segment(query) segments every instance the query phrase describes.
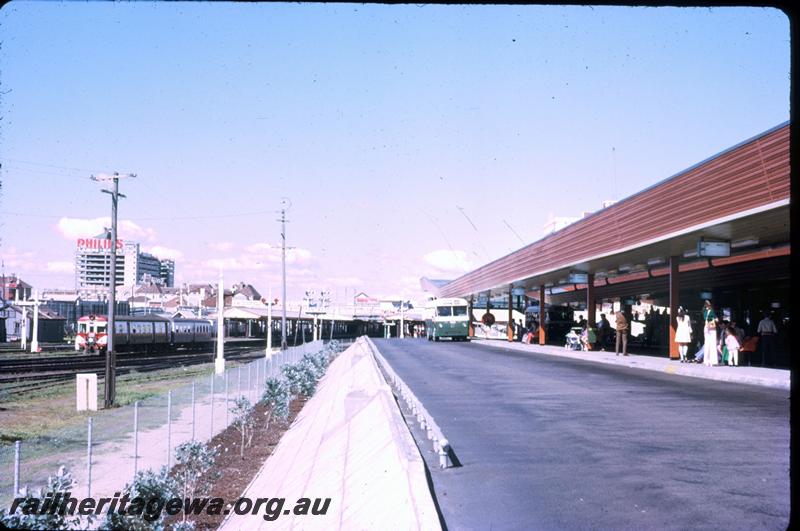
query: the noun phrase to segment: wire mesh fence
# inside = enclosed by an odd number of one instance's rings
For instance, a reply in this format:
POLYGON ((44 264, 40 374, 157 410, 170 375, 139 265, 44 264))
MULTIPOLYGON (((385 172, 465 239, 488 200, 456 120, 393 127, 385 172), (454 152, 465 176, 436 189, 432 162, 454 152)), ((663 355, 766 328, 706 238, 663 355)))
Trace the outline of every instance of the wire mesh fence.
POLYGON ((253 403, 259 400, 268 377, 281 377, 280 367, 300 361, 305 354, 313 354, 323 349, 322 340, 303 344, 226 370, 222 373, 203 376, 165 393, 145 398, 127 406, 95 413, 82 423, 55 430, 41 437, 0 446, 0 507, 6 508, 21 489, 41 487, 62 466, 66 466, 77 482, 72 494, 90 497, 112 496, 132 480, 137 471, 174 465, 174 448, 190 440, 207 441, 228 427, 234 420, 230 410, 237 398, 243 396, 253 403))

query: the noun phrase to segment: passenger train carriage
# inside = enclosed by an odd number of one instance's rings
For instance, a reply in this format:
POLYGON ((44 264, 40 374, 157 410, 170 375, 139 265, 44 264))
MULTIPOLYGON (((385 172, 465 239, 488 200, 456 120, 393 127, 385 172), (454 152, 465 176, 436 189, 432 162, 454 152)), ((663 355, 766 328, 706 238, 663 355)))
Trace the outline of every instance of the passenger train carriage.
MULTIPOLYGON (((115 318, 114 350, 118 352, 133 351, 147 351, 168 350, 180 348, 193 349, 212 348, 215 329, 211 321, 202 319, 169 318, 155 315, 145 316, 119 316, 115 318)), ((94 352, 104 352, 107 348, 107 317, 100 315, 82 316, 78 321, 78 331, 75 341, 75 351, 94 352)))

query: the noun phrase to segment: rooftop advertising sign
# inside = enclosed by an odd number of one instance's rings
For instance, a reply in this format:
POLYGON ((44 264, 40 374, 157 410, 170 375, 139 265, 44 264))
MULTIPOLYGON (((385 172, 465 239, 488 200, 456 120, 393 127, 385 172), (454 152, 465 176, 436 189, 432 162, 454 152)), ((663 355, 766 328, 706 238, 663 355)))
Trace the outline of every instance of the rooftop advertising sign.
MULTIPOLYGON (((112 241, 110 239, 92 238, 79 238, 77 241, 77 248, 81 250, 100 250, 98 251, 110 250, 112 241)), ((123 240, 117 238, 116 247, 118 249, 122 249, 124 244, 123 240)))

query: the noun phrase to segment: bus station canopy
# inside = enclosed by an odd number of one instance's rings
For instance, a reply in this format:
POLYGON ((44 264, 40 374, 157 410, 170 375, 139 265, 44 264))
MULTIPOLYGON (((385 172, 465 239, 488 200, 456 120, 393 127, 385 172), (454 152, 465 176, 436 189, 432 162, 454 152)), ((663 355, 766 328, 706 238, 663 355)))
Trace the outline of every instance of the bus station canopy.
POLYGON ((439 287, 442 297, 476 297, 481 294, 501 295, 514 288, 523 288, 529 295, 538 297, 537 289, 544 287, 551 296, 587 287, 570 281, 570 273, 591 273, 596 288, 629 282, 640 282, 669 275, 670 259, 679 261, 681 273, 751 262, 772 261, 788 272, 789 242, 790 167, 790 126, 787 122, 733 147, 541 239, 439 287), (715 258, 697 257, 698 241, 724 241, 730 244, 730 256, 715 258))

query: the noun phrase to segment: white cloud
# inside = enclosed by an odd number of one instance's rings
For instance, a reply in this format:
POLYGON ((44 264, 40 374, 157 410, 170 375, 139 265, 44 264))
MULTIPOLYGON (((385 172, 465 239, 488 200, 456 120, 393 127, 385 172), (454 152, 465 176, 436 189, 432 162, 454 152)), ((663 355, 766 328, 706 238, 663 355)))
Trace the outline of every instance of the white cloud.
MULTIPOLYGON (((59 219, 56 228, 63 237, 70 239, 93 237, 104 232, 105 228, 111 226, 111 221, 110 217, 88 218, 72 218, 64 217, 59 219)), ((118 220, 118 237, 121 239, 130 239, 136 241, 143 241, 153 242, 157 238, 154 229, 141 226, 130 220, 118 220)))
POLYGON ((57 224, 57 229, 64 238, 71 239, 92 237, 103 232, 104 228, 110 226, 110 217, 89 219, 67 218, 60 218, 57 224))
POLYGON ((74 262, 70 261, 48 261, 46 265, 46 269, 48 272, 59 273, 74 273, 74 262))
POLYGON ((225 241, 221 242, 213 242, 208 244, 208 247, 213 250, 223 252, 227 252, 233 249, 234 245, 232 242, 225 241))
POLYGON ((156 240, 155 230, 151 228, 144 228, 129 220, 121 220, 119 223, 119 233, 122 237, 135 240, 143 240, 151 242, 156 240))
POLYGON ((465 273, 473 268, 472 263, 468 260, 466 252, 459 250, 440 249, 431 252, 423 256, 424 262, 435 269, 439 273, 465 273))
POLYGON ((148 248, 145 250, 159 258, 164 259, 178 260, 183 257, 183 253, 179 250, 163 246, 156 245, 148 248))

